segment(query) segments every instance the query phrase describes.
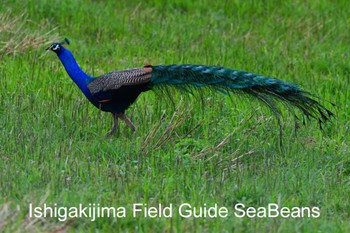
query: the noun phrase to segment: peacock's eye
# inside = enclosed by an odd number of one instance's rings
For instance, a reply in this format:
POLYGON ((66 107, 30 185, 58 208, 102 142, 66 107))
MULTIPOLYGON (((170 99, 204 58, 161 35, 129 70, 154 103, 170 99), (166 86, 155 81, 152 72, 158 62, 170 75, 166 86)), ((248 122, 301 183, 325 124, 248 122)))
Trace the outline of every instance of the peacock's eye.
POLYGON ((54 51, 58 50, 60 47, 60 45, 59 44, 55 44, 51 46, 53 47, 51 49, 54 51))

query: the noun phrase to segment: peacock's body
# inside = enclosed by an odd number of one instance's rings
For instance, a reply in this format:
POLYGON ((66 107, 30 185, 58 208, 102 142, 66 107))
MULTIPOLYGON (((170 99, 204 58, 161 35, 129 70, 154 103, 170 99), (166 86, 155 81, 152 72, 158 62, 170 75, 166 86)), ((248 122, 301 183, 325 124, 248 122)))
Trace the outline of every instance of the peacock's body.
MULTIPOLYGON (((76 62, 71 52, 62 46, 63 43, 54 43, 47 49, 54 51, 58 56, 69 75, 93 105, 103 111, 110 112, 113 114, 114 126, 111 133, 117 130, 118 124, 118 118, 124 121, 135 132, 135 127, 125 115, 125 110, 136 101, 137 97, 143 92, 150 90, 156 87, 178 87, 182 89, 189 90, 195 88, 208 87, 221 92, 226 93, 234 92, 247 94, 256 97, 268 106, 275 114, 278 117, 280 113, 275 101, 280 101, 289 106, 295 107, 308 117, 314 118, 318 120, 320 124, 324 123, 332 116, 332 112, 327 109, 314 99, 311 94, 301 89, 297 86, 278 79, 266 77, 248 72, 239 71, 217 66, 186 65, 153 66, 149 65, 144 67, 111 72, 97 77, 92 77, 83 72, 76 62)), ((65 42, 69 43, 67 39, 65 42)))

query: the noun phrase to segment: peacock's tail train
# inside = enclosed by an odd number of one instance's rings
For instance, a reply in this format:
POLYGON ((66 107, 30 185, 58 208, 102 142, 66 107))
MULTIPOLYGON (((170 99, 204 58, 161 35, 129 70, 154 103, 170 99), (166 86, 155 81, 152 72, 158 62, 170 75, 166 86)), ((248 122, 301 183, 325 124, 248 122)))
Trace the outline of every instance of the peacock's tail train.
POLYGON ((285 104, 290 111, 293 111, 293 107, 299 109, 307 117, 317 119, 321 128, 323 123, 329 120, 333 113, 318 102, 315 96, 301 89, 296 85, 277 79, 263 76, 247 72, 234 70, 222 67, 214 66, 190 65, 170 65, 168 66, 151 66, 152 70, 151 77, 151 83, 152 87, 172 86, 177 88, 189 90, 194 88, 205 87, 209 87, 221 92, 226 93, 234 92, 238 93, 246 93, 259 99, 270 108, 279 120, 280 112, 278 106, 278 102, 285 104))

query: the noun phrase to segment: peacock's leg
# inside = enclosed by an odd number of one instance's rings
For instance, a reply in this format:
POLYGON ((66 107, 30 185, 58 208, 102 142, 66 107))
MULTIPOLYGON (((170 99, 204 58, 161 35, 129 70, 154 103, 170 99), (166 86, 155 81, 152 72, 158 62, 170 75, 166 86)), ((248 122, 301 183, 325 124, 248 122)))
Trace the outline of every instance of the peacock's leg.
POLYGON ((134 133, 136 130, 136 128, 130 120, 124 113, 119 113, 121 114, 116 114, 117 116, 118 117, 126 123, 132 130, 134 133))
POLYGON ((114 124, 113 128, 108 133, 109 136, 115 133, 116 131, 117 133, 118 127, 118 114, 112 113, 113 120, 114 124))

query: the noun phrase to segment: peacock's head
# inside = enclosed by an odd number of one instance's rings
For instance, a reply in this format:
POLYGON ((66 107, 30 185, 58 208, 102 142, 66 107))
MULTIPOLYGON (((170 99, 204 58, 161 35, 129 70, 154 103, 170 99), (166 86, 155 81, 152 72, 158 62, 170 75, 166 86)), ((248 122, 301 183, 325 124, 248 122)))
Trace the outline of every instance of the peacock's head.
POLYGON ((56 53, 56 54, 60 54, 58 53, 60 52, 62 47, 64 47, 61 45, 67 44, 69 45, 70 43, 68 39, 66 38, 61 42, 55 42, 52 44, 47 48, 46 49, 46 50, 50 50, 56 53))

